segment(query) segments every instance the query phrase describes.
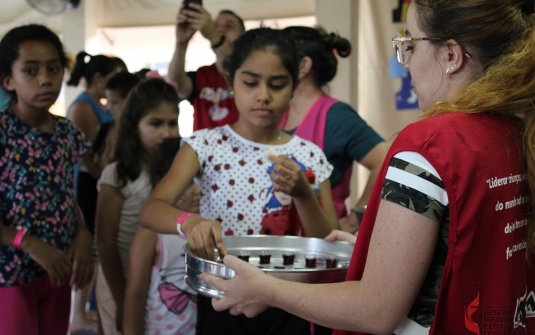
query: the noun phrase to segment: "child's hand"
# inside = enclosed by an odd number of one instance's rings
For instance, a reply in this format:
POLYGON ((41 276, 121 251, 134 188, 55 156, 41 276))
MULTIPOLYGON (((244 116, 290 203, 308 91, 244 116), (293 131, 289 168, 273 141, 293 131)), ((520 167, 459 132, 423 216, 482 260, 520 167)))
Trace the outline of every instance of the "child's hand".
POLYGON ((82 288, 91 282, 95 267, 93 256, 91 237, 90 233, 85 229, 81 229, 72 242, 71 245, 67 251, 67 256, 72 263, 72 275, 70 279, 70 285, 76 290, 82 288))
POLYGON ((189 245, 193 253, 205 259, 216 261, 214 249, 217 248, 222 259, 227 253, 226 247, 223 240, 220 221, 212 220, 206 220, 199 216, 195 216, 203 220, 187 227, 183 226, 183 230, 186 236, 189 245))
POLYGON ((333 230, 329 235, 325 237, 325 240, 329 242, 340 241, 348 242, 350 243, 355 244, 357 236, 357 232, 356 234, 351 234, 351 233, 339 230, 333 230))
POLYGON ((269 156, 270 160, 274 163, 274 168, 271 174, 273 186, 273 191, 279 191, 296 198, 302 197, 307 194, 307 190, 311 190, 310 186, 300 167, 296 163, 293 159, 285 155, 280 155, 278 156, 269 156))
POLYGON ((29 253, 30 257, 46 270, 49 276, 53 287, 58 287, 68 283, 71 275, 71 262, 65 253, 58 249, 46 243, 37 237, 26 235, 24 239, 26 243, 23 250, 29 253))

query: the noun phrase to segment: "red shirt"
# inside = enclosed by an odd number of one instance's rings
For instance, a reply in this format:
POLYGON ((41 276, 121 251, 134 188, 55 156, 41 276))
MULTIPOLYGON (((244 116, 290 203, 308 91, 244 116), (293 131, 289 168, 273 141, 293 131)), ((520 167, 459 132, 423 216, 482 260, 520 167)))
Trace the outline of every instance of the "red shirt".
MULTIPOLYGON (((378 179, 384 180, 389 162, 394 155, 402 151, 418 152, 428 160, 436 170, 444 183, 449 200, 450 220, 448 250, 443 276, 435 309, 435 320, 428 334, 485 334, 491 330, 503 330, 507 333, 529 334, 535 332, 535 273, 525 261, 527 229, 528 197, 521 134, 517 121, 489 114, 472 114, 450 113, 421 121, 408 126, 397 137, 388 153, 378 179)), ((368 248, 380 200, 382 183, 377 182, 363 220, 346 280, 360 280, 364 270, 368 248)), ((335 331, 334 334, 354 334, 350 332, 335 331)))
POLYGON ((236 122, 238 119, 238 114, 233 97, 228 89, 227 81, 218 72, 215 64, 199 68, 195 74, 195 88, 193 94, 192 102, 194 109, 194 131, 207 128, 213 128, 236 122))

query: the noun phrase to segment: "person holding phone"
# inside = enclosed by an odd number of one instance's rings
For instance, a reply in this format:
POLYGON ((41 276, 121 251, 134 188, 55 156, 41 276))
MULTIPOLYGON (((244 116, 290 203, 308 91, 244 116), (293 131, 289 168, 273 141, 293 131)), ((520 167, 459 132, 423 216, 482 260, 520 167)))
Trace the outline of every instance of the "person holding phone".
POLYGON ((238 118, 238 114, 231 91, 224 76, 223 61, 230 53, 232 49, 232 43, 245 32, 245 27, 242 19, 236 14, 229 10, 221 10, 214 21, 209 13, 202 5, 200 0, 196 1, 185 1, 181 6, 177 15, 176 26, 176 45, 174 54, 169 67, 168 74, 169 78, 178 84, 178 95, 180 99, 188 99, 194 107, 194 130, 217 127, 236 122, 238 118), (217 60, 214 64, 202 67, 194 72, 185 72, 185 56, 189 41, 196 31, 200 31, 203 36, 210 41, 212 49, 216 55, 217 60))

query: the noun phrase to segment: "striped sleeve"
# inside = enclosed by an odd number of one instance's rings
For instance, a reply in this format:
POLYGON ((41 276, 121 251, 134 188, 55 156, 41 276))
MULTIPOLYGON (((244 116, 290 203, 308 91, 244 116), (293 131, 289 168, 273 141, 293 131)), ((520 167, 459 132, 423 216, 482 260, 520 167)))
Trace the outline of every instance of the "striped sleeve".
POLYGON ((437 172, 433 167, 421 154, 414 152, 400 152, 394 156, 390 162, 384 182, 382 192, 381 198, 388 201, 393 202, 439 222, 441 222, 448 210, 449 200, 444 185, 437 172))

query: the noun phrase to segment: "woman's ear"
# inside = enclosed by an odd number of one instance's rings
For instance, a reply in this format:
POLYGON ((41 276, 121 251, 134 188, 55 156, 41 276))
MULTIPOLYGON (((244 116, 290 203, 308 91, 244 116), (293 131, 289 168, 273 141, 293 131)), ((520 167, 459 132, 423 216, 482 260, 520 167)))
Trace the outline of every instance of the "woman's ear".
POLYGON ((303 56, 300 62, 299 71, 299 75, 298 79, 300 80, 306 76, 310 72, 312 68, 313 62, 311 58, 307 56, 303 56))
POLYGON ((447 78, 461 69, 465 61, 465 53, 466 53, 462 47, 456 40, 451 39, 447 41, 445 46, 447 54, 445 56, 445 63, 446 67, 445 74, 447 78))

